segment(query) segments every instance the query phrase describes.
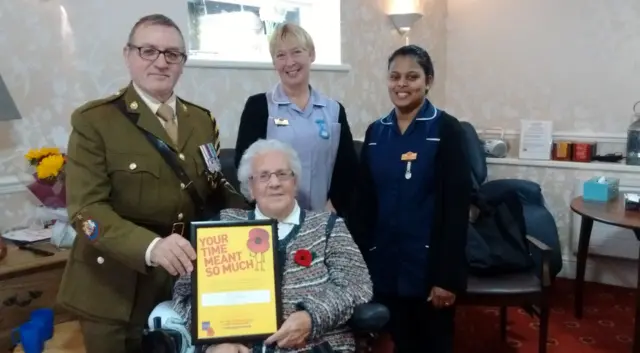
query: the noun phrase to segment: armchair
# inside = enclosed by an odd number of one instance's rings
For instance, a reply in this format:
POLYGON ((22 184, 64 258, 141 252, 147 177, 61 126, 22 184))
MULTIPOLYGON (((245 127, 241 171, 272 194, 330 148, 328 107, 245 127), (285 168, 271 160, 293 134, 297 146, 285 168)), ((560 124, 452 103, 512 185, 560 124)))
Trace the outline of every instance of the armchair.
POLYGON ((522 307, 539 320, 539 353, 546 353, 547 347, 549 308, 549 297, 553 279, 561 269, 562 263, 557 227, 552 215, 546 208, 540 186, 532 181, 513 179, 486 181, 487 175, 486 159, 481 141, 472 125, 467 122, 461 122, 465 134, 469 161, 471 165, 473 182, 475 191, 487 200, 498 198, 505 192, 515 191, 520 199, 527 233, 526 237, 535 267, 535 271, 526 271, 502 275, 488 276, 469 275, 466 292, 459 300, 460 305, 496 306, 500 308, 500 329, 502 340, 506 339, 507 331, 507 307, 522 307))
MULTIPOLYGON (((495 198, 507 191, 514 191, 518 194, 523 207, 523 211, 527 232, 530 236, 549 247, 549 273, 552 281, 562 269, 562 258, 561 249, 557 227, 551 212, 547 209, 540 185, 532 181, 520 179, 502 179, 487 181, 488 174, 485 154, 482 142, 478 136, 474 127, 468 122, 461 122, 465 135, 467 154, 472 170, 472 178, 475 190, 481 195, 489 200, 495 198)), ((541 272, 543 265, 541 251, 535 246, 531 249, 536 268, 541 272)))
POLYGON ((500 308, 500 331, 502 340, 506 340, 507 332, 507 307, 523 307, 532 315, 539 319, 539 353, 547 353, 547 348, 549 309, 549 298, 552 283, 550 269, 550 262, 553 251, 548 246, 531 236, 526 236, 528 241, 539 253, 541 266, 538 273, 532 272, 527 272, 502 275, 481 277, 470 275, 468 279, 466 293, 459 298, 459 305, 489 306, 496 306, 500 308))

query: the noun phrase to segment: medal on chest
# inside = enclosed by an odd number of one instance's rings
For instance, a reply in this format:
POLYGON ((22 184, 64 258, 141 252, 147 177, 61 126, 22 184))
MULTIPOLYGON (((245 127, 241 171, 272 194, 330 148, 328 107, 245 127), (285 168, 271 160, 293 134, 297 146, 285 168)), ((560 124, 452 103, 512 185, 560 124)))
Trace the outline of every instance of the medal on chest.
POLYGON ((412 162, 416 160, 418 155, 416 154, 418 153, 411 152, 407 152, 401 155, 401 161, 407 162, 406 163, 405 179, 409 180, 412 176, 411 168, 412 162))
POLYGON ((208 143, 203 145, 199 146, 200 151, 205 163, 207 168, 210 173, 215 173, 221 171, 221 166, 220 162, 218 158, 217 152, 213 143, 208 143))

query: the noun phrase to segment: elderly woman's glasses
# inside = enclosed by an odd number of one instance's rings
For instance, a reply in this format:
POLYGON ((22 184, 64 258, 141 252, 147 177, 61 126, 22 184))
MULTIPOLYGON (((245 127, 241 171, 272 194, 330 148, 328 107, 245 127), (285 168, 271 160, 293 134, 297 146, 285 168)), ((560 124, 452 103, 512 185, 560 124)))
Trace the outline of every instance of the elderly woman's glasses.
POLYGON ((278 180, 281 181, 287 181, 292 179, 294 175, 294 172, 290 170, 278 170, 280 171, 272 172, 264 172, 254 176, 251 176, 250 179, 255 180, 257 180, 262 183, 266 183, 266 182, 270 181, 272 175, 275 175, 278 180))
POLYGON ((186 54, 176 50, 160 50, 156 48, 150 47, 140 47, 130 44, 128 46, 133 49, 137 49, 140 57, 145 60, 152 61, 157 60, 162 53, 167 63, 172 64, 181 64, 185 62, 186 58, 186 54))

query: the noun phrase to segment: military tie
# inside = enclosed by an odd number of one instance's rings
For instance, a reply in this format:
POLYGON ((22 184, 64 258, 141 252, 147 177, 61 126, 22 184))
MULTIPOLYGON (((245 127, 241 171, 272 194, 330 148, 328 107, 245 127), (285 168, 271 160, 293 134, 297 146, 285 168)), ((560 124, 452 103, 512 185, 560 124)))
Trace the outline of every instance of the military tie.
POLYGON ((175 145, 178 141, 178 132, 176 119, 174 117, 174 112, 172 108, 167 104, 163 103, 159 107, 156 113, 159 117, 165 121, 164 127, 169 136, 175 145))

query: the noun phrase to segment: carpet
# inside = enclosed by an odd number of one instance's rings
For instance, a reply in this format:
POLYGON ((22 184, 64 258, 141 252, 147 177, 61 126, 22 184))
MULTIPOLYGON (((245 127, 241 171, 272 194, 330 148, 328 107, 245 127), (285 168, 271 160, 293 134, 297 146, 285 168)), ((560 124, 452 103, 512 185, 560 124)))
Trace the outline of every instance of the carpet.
MULTIPOLYGON (((555 284, 551 300, 551 308, 548 345, 548 353, 567 353, 571 352, 588 353, 623 353, 631 351, 633 340, 635 290, 593 283, 585 283, 585 292, 583 317, 580 321, 573 316, 573 281, 565 279, 558 279, 555 284)), ((499 313, 497 308, 473 307, 461 307, 457 315, 456 344, 456 353, 538 353, 538 321, 519 308, 510 308, 508 314, 508 326, 507 343, 501 342, 499 328, 499 313)), ((388 353, 392 351, 392 346, 387 337, 382 337, 376 345, 375 352, 388 353)))

